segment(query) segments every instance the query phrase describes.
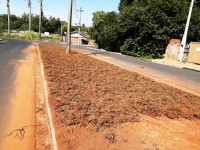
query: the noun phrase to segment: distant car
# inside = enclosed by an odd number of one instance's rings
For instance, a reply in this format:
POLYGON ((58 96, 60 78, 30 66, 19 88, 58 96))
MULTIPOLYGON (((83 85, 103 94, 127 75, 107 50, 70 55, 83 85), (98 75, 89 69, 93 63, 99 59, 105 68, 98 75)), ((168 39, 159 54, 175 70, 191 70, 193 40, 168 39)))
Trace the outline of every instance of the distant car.
POLYGON ((82 44, 87 45, 88 45, 89 41, 85 38, 82 38, 82 44))
POLYGON ((0 44, 3 44, 3 39, 0 39, 0 44))

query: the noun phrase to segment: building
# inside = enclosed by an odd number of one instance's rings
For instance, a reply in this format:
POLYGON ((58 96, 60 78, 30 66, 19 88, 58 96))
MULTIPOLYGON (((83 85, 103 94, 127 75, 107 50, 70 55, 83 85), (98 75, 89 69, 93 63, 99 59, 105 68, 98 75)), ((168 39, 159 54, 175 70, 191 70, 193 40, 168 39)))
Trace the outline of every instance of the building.
POLYGON ((89 39, 84 35, 83 34, 79 34, 79 32, 75 31, 73 32, 71 32, 71 40, 72 44, 88 44, 89 39))

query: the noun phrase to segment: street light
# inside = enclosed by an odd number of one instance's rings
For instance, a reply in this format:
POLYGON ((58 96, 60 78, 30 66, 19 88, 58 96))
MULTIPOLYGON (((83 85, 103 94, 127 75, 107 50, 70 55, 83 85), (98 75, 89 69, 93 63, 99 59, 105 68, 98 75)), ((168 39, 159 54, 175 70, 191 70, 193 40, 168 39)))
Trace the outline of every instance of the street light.
POLYGON ((184 53, 186 45, 188 31, 191 17, 193 6, 194 4, 194 0, 191 0, 191 3, 189 12, 186 25, 183 38, 182 39, 181 45, 178 57, 178 60, 181 61, 183 60, 184 53))

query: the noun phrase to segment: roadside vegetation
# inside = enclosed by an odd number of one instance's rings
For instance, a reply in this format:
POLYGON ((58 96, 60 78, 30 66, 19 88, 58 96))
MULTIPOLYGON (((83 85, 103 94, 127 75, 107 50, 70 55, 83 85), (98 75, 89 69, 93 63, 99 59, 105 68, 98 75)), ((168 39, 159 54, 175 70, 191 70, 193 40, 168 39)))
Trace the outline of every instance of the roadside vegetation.
MULTIPOLYGON (((61 20, 58 18, 53 17, 51 16, 48 18, 44 16, 42 18, 42 22, 41 31, 42 33, 47 32, 51 33, 49 37, 46 37, 40 38, 38 33, 39 27, 38 23, 39 21, 39 15, 32 15, 32 19, 31 32, 27 31, 29 30, 29 14, 24 13, 23 15, 19 17, 15 15, 12 14, 10 17, 11 22, 10 27, 11 25, 11 35, 7 34, 7 25, 8 23, 7 14, 4 14, 0 15, 0 36, 4 37, 8 37, 21 39, 28 40, 33 40, 52 41, 58 41, 59 37, 61 33, 61 20)), ((62 21, 62 29, 63 33, 66 32, 67 32, 67 23, 64 21, 62 21)), ((83 24, 80 31, 87 32, 89 28, 88 28, 83 24)), ((72 26, 72 31, 78 31, 78 26, 72 26)))
POLYGON ((23 33, 12 33, 10 36, 9 34, 5 32, 1 33, 1 36, 7 38, 5 37, 9 38, 13 38, 25 40, 35 40, 46 41, 50 41, 55 42, 59 40, 59 36, 61 35, 57 34, 51 34, 47 37, 39 37, 39 34, 36 32, 30 31, 32 32, 26 31, 21 32, 23 33))
MULTIPOLYGON (((91 31, 92 36, 96 41, 99 47, 111 51, 116 51, 121 53, 138 57, 151 58, 161 58, 163 55, 167 46, 168 42, 171 38, 176 38, 181 39, 183 35, 188 14, 190 4, 190 0, 128 0, 121 0, 119 6, 119 13, 115 12, 107 12, 100 11, 93 13, 93 27, 91 31)), ((196 0, 191 19, 188 37, 188 41, 200 41, 199 27, 200 29, 200 2, 196 0)))
MULTIPOLYGON (((12 31, 27 31, 29 28, 29 15, 25 13, 23 15, 19 17, 15 15, 12 14, 10 17, 11 22, 10 26, 12 31)), ((56 18, 52 17, 46 18, 44 15, 42 18, 42 26, 41 28, 42 32, 59 33, 60 33, 61 29, 61 22, 59 18, 56 18)), ((2 14, 4 15, 0 15, 0 27, 1 31, 3 31, 7 30, 7 25, 8 21, 7 18, 7 14, 2 14)), ((38 24, 39 20, 39 15, 32 15, 32 25, 31 27, 33 32, 38 32, 39 28, 38 24)))
MULTIPOLYGON (((53 17, 51 16, 48 18, 44 16, 43 15, 42 20, 41 31, 43 32, 47 32, 56 34, 60 34, 61 32, 61 20, 58 18, 53 17)), ((10 26, 11 30, 15 32, 24 31, 28 31, 29 27, 29 14, 24 13, 22 16, 17 16, 12 14, 10 17, 11 22, 10 26)), ((6 32, 7 28, 8 21, 7 16, 8 18, 7 14, 4 14, 0 15, 0 33, 6 32)), ((32 23, 31 28, 33 32, 38 32, 39 28, 38 21, 39 23, 39 15, 32 15, 32 23)), ((64 21, 62 21, 62 28, 63 32, 66 32, 67 30, 67 23, 64 21)), ((73 26, 71 31, 78 30, 78 28, 77 26, 73 26)), ((82 25, 82 29, 83 31, 87 30, 84 24, 82 25)))

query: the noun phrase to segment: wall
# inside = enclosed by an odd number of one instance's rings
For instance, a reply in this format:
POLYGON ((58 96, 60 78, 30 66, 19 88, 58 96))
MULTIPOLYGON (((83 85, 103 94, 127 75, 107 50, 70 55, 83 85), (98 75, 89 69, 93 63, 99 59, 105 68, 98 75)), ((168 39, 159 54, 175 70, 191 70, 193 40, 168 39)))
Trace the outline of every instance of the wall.
POLYGON ((181 40, 179 39, 171 39, 167 47, 165 55, 165 58, 175 60, 177 60, 180 48, 181 40))
POLYGON ((190 45, 188 58, 188 62, 199 64, 200 64, 200 42, 191 42, 190 45))

